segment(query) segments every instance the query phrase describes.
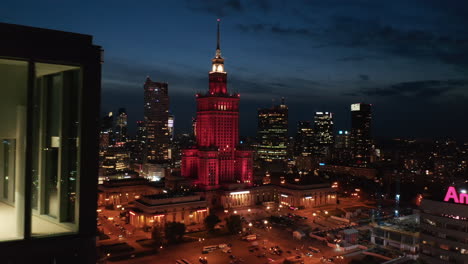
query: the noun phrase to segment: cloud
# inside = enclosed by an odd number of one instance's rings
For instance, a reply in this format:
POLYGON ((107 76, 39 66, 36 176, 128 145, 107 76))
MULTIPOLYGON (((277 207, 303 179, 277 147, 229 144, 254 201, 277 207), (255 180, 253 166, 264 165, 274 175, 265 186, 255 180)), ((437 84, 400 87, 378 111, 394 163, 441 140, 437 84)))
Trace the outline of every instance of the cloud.
MULTIPOLYGON (((289 25, 285 22, 277 23, 266 22, 254 23, 242 23, 237 25, 238 30, 245 33, 255 33, 262 32, 285 35, 296 35, 304 37, 303 41, 312 42, 312 48, 349 48, 351 52, 364 51, 364 55, 354 56, 348 56, 337 60, 340 61, 362 61, 368 59, 380 60, 385 57, 392 56, 430 61, 459 66, 464 68, 468 67, 468 32, 465 28, 458 30, 456 34, 449 30, 457 27, 445 24, 446 30, 436 30, 427 25, 423 27, 413 27, 401 26, 392 21, 373 18, 369 16, 329 15, 316 15, 315 19, 320 21, 315 23, 303 23, 299 26, 289 25), (369 53, 374 55, 365 55, 369 53)), ((290 12, 285 9, 284 13, 301 13, 300 17, 305 21, 303 16, 307 16, 308 12, 291 8, 290 12)), ((312 14, 306 19, 313 20, 312 14)), ((374 9, 376 7, 370 6, 366 8, 374 9)), ((417 25, 419 21, 411 21, 417 25)), ((439 16, 448 15, 444 13, 439 16)), ((468 23, 468 17, 465 22, 468 23)))
POLYGON ((357 62, 369 60, 383 60, 383 57, 379 56, 367 55, 358 55, 354 56, 350 56, 344 57, 337 59, 337 61, 344 62, 357 62))
POLYGON ((170 92, 178 94, 187 93, 194 93, 192 84, 204 84, 205 80, 202 80, 201 77, 196 75, 197 74, 196 70, 187 65, 179 64, 170 65, 179 69, 173 69, 167 65, 149 64, 142 63, 120 58, 108 58, 103 65, 103 71, 102 84, 104 92, 113 92, 118 91, 124 93, 129 93, 134 92, 139 89, 143 89, 143 84, 147 76, 150 76, 153 80, 163 82, 168 82, 171 87, 170 92), (184 69, 184 74, 181 79, 180 69, 184 69), (191 89, 187 89, 184 87, 191 87, 191 89))
POLYGON ((364 81, 368 81, 370 79, 369 75, 361 74, 358 76, 360 80, 364 81))
POLYGON ((256 24, 238 24, 237 27, 240 31, 245 32, 268 32, 276 34, 291 35, 313 36, 313 32, 306 28, 285 27, 277 24, 276 25, 272 24, 264 24, 258 23, 256 24))
POLYGON ((461 94, 467 90, 468 90, 468 80, 427 80, 423 81, 403 82, 380 88, 362 88, 356 91, 344 94, 347 96, 358 96, 381 97, 397 97, 410 98, 422 100, 426 100, 448 95, 461 94))
MULTIPOLYGON (((327 41, 329 46, 339 46, 357 49, 365 49, 368 51, 378 51, 388 55, 394 55, 409 58, 436 60, 440 62, 461 66, 468 66, 468 38, 461 34, 457 37, 451 36, 447 34, 432 32, 433 31, 414 29, 403 29, 390 25, 382 24, 379 20, 369 19, 363 19, 354 17, 338 16, 332 19, 331 26, 322 33, 321 38, 327 41)), ((360 59, 359 57, 353 59, 360 59)))
MULTIPOLYGON (((220 17, 224 17, 236 13, 240 13, 244 11, 244 6, 241 0, 186 0, 186 4, 188 8, 193 11, 205 13, 220 17)), ((267 4, 257 3, 264 9, 268 8, 267 4)))
POLYGON ((273 5, 272 1, 268 0, 257 0, 253 1, 249 0, 186 0, 186 5, 188 9, 197 12, 205 13, 220 17, 244 13, 248 10, 254 11, 255 12, 260 11, 264 13, 269 13, 271 9, 272 11, 273 5))

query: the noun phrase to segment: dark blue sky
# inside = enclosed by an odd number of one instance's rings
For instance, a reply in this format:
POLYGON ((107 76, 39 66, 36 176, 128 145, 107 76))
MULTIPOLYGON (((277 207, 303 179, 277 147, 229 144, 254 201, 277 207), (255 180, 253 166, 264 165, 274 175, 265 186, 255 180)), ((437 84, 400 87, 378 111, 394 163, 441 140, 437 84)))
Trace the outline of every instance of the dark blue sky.
POLYGON ((94 42, 105 49, 105 63, 103 67, 103 111, 115 111, 120 107, 127 107, 131 122, 142 119, 143 105, 143 83, 148 74, 153 80, 169 82, 171 110, 176 115, 176 127, 179 132, 189 129, 191 117, 195 115, 195 92, 206 90, 210 60, 215 54, 216 18, 222 18, 221 47, 229 79, 228 90, 241 93, 241 134, 254 136, 256 129, 256 108, 269 106, 284 96, 289 107, 291 128, 299 120, 312 120, 314 111, 330 111, 335 113, 336 129, 349 129, 349 104, 356 102, 368 102, 374 105, 374 131, 376 136, 468 136, 468 1, 402 0, 387 1, 363 0, 335 0, 283 1, 261 0, 113 1, 15 1, 3 0, 0 10, 0 21, 94 35, 94 42))

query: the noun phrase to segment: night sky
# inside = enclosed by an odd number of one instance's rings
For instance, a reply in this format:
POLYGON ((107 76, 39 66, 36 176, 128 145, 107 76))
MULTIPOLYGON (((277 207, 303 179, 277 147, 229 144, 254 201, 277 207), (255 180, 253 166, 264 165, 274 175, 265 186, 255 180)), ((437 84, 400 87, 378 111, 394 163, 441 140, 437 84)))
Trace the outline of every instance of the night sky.
POLYGON ((336 129, 350 129, 349 104, 357 102, 373 103, 374 133, 376 137, 413 136, 423 137, 444 136, 464 137, 468 135, 468 1, 399 0, 389 1, 362 0, 280 1, 263 0, 111 1, 16 1, 3 0, 0 9, 0 21, 94 35, 94 43, 105 49, 105 63, 103 67, 103 112, 116 110, 120 107, 127 107, 131 124, 143 118, 143 83, 147 75, 154 80, 169 82, 171 109, 176 118, 176 131, 189 131, 191 117, 195 115, 195 92, 208 90, 208 73, 216 46, 216 18, 221 18, 221 48, 228 74, 228 90, 241 93, 241 135, 255 135, 257 108, 270 106, 284 96, 290 111, 291 136, 298 120, 313 120, 314 111, 330 111, 334 113, 336 129))

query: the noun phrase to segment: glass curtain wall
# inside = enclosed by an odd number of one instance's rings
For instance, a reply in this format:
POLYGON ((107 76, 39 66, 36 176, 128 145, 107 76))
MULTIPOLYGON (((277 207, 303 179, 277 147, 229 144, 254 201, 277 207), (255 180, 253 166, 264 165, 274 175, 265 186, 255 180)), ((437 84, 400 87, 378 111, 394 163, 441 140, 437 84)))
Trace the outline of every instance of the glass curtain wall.
POLYGON ((27 95, 28 63, 24 61, 0 59, 0 220, 0 240, 21 239, 24 235, 24 184, 25 172, 24 168, 25 156, 27 95))
POLYGON ((36 79, 33 100, 33 130, 38 132, 34 133, 32 149, 34 153, 32 163, 32 210, 33 214, 32 223, 32 236, 40 236, 77 231, 78 210, 77 201, 77 183, 79 179, 78 163, 79 123, 79 89, 81 82, 81 76, 79 67, 41 63, 35 63, 35 70, 36 79))
POLYGON ((30 67, 26 61, 0 58, 0 222, 0 241, 20 239, 26 236, 45 236, 78 232, 79 182, 80 177, 79 166, 80 93, 82 84, 80 67, 45 63, 33 63, 30 67), (25 234, 25 214, 31 214, 32 234, 25 234), (32 151, 31 160, 26 162, 26 142, 32 142, 28 149, 32 151), (31 197, 31 208, 25 208, 25 200, 31 197), (31 185, 31 193, 25 194, 26 185, 31 185), (32 93, 32 102, 28 102, 28 89, 32 93), (27 131, 32 131, 32 138, 26 140, 27 131), (28 107, 32 108, 31 115, 27 117, 28 107), (28 77, 33 76, 33 82, 28 82, 28 77), (32 182, 25 182, 25 179, 32 179, 32 182), (34 86, 28 88, 28 83, 34 86), (30 172, 24 169, 31 168, 30 172))

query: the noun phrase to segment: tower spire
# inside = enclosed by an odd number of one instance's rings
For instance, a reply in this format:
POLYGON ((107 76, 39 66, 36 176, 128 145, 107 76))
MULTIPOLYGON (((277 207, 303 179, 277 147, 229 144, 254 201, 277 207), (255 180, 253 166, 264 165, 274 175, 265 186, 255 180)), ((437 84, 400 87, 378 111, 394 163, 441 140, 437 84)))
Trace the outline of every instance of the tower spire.
POLYGON ((215 58, 221 58, 220 40, 220 20, 218 17, 217 22, 217 43, 216 54, 215 58))
POLYGON ((217 22, 217 50, 220 50, 220 20, 218 17, 217 22))
POLYGON ((220 20, 218 17, 217 22, 217 44, 215 57, 212 60, 212 72, 224 72, 224 60, 221 55, 220 42, 220 20))

